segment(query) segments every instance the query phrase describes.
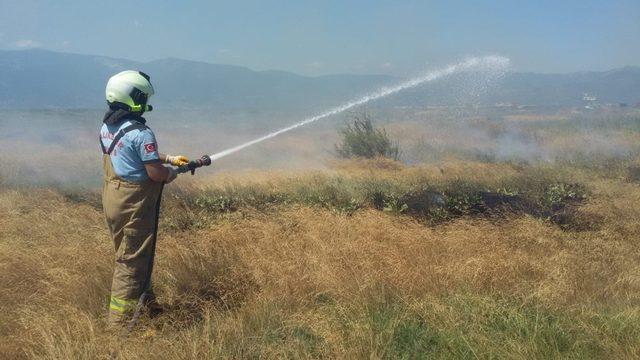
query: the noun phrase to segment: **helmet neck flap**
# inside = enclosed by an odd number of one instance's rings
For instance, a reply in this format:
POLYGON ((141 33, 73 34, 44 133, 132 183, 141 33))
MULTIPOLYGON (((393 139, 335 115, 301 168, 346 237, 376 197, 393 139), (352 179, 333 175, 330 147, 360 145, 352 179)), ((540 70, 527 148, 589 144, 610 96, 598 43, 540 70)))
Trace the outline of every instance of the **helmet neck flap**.
POLYGON ((117 107, 110 104, 110 108, 105 114, 102 122, 108 125, 114 124, 126 119, 136 121, 145 124, 147 120, 141 116, 141 113, 135 113, 122 108, 117 107))

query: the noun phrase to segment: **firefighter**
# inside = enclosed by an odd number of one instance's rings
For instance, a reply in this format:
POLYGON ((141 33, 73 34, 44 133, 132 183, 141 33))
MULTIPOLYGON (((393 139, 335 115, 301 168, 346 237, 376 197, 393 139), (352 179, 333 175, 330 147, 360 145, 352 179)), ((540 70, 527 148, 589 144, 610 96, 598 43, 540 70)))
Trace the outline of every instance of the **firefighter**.
POLYGON ((163 185, 172 182, 177 176, 176 169, 163 163, 180 166, 189 162, 185 156, 166 155, 159 153, 154 133, 146 124, 143 113, 152 109, 148 101, 154 90, 148 75, 138 71, 123 71, 110 78, 106 87, 106 97, 109 108, 104 117, 100 135, 100 143, 103 154, 104 178, 102 196, 103 208, 107 225, 115 248, 115 267, 112 280, 109 310, 109 321, 113 324, 124 324, 130 320, 134 313, 144 308, 154 307, 155 301, 151 285, 151 276, 155 251, 160 203, 163 185))

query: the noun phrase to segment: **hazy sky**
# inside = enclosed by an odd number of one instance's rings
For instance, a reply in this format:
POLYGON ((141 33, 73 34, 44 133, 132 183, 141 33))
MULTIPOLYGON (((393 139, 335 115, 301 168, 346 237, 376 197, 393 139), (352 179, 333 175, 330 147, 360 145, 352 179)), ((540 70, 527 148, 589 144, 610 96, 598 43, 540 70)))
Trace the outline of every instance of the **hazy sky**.
POLYGON ((248 66, 257 70, 276 69, 311 75, 333 73, 386 73, 406 76, 429 66, 477 54, 500 54, 511 58, 516 69, 543 72, 561 72, 585 70, 601 70, 628 65, 640 65, 640 0, 606 1, 577 0, 423 1, 403 0, 257 1, 186 1, 140 0, 134 1, 0 0, 0 49, 17 49, 34 47, 85 54, 95 54, 137 60, 149 60, 171 57, 248 66))

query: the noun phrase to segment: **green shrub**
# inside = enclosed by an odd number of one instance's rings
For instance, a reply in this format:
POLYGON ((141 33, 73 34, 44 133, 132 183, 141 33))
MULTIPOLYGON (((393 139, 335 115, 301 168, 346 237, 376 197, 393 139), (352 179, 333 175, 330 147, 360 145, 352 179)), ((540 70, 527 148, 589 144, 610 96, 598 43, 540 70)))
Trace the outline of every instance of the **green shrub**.
POLYGON ((368 158, 385 157, 398 160, 400 155, 399 146, 389 138, 384 128, 378 128, 374 127, 371 117, 366 113, 357 113, 352 115, 352 122, 348 124, 340 130, 342 137, 342 143, 335 146, 339 156, 343 158, 368 158))
POLYGON ((195 202, 198 207, 214 212, 226 212, 235 211, 237 208, 234 203, 236 202, 230 197, 223 195, 218 195, 216 196, 202 196, 198 198, 195 202))

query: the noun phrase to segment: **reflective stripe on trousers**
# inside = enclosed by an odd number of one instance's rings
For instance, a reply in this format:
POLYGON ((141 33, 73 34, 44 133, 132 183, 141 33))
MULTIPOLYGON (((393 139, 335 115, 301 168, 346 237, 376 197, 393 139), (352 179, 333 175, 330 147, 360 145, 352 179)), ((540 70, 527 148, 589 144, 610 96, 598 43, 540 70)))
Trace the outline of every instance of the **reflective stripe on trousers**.
POLYGON ((110 307, 109 305, 110 310, 115 311, 121 313, 128 313, 134 311, 135 308, 138 302, 138 299, 124 299, 118 298, 112 295, 110 301, 110 307))

